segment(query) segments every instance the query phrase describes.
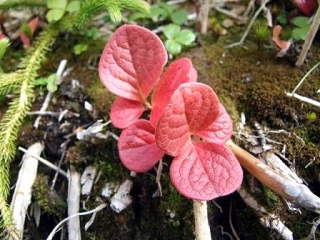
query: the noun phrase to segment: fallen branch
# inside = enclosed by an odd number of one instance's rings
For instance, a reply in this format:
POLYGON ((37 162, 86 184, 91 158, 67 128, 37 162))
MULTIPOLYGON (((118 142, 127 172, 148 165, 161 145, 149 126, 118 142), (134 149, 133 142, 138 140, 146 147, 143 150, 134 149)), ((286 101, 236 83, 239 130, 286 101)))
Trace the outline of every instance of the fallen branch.
MULTIPOLYGON (((68 216, 73 216, 79 213, 80 195, 81 190, 80 187, 80 173, 76 170, 74 166, 70 165, 69 176, 68 195, 67 199, 68 207, 68 216)), ((68 220, 68 239, 71 240, 81 240, 80 220, 79 215, 68 220)))
POLYGON ((226 144, 236 156, 242 166, 258 179, 265 185, 285 199, 291 201, 300 206, 308 210, 313 212, 320 213, 320 198, 311 192, 309 188, 305 185, 288 179, 282 176, 275 171, 270 167, 262 162, 252 155, 229 140, 226 144))
POLYGON ((287 228, 283 222, 281 221, 279 217, 274 214, 268 213, 264 207, 260 206, 256 200, 243 188, 242 188, 238 191, 240 196, 246 204, 247 206, 251 207, 260 218, 260 223, 265 227, 270 228, 274 230, 285 240, 293 240, 293 234, 291 230, 287 228))
POLYGON ((317 107, 320 107, 320 102, 314 100, 307 97, 305 97, 295 93, 290 93, 286 92, 286 95, 289 97, 293 97, 303 102, 304 102, 308 103, 317 107))
MULTIPOLYGON (((19 174, 15 189, 11 203, 10 207, 12 211, 13 219, 14 223, 19 235, 19 239, 23 239, 23 233, 26 214, 29 204, 30 206, 32 191, 32 187, 36 177, 37 173, 38 165, 38 161, 34 157, 27 153, 25 153, 22 159, 22 165, 19 174)), ((29 147, 28 152, 32 152, 34 156, 35 155, 40 155, 44 148, 44 146, 40 143, 35 143, 29 147)))
POLYGON ((21 147, 18 148, 21 152, 28 153, 28 154, 36 159, 47 166, 56 171, 67 178, 68 178, 68 174, 63 170, 59 168, 50 162, 43 158, 21 147))

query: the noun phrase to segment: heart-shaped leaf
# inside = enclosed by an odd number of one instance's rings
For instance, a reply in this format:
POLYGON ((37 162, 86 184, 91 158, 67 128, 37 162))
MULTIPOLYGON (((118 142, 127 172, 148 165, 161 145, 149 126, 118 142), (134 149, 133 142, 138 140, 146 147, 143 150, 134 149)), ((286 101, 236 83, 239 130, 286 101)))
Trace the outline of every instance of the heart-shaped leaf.
POLYGON ((241 185, 243 174, 240 164, 230 150, 224 146, 205 142, 197 142, 182 155, 175 157, 170 167, 170 171, 171 181, 179 192, 186 197, 197 200, 209 200, 232 193, 241 185))
POLYGON ((52 23, 50 22, 55 22, 60 20, 63 16, 65 12, 65 10, 59 9, 52 9, 47 12, 46 17, 48 21, 48 22, 52 23))
POLYGON ((189 45, 195 41, 196 36, 191 30, 185 29, 183 30, 177 34, 174 40, 179 43, 183 45, 189 46, 187 45, 189 45))
POLYGON ((109 41, 104 50, 100 59, 99 66, 99 76, 104 85, 113 93, 121 97, 142 102, 146 99, 152 88, 161 75, 164 66, 167 61, 167 55, 164 47, 161 41, 157 35, 145 28, 134 25, 123 25, 122 27, 118 28, 109 41))
POLYGON ((204 130, 197 133, 197 137, 198 136, 204 140, 209 142, 219 144, 223 144, 227 142, 230 138, 233 132, 232 121, 229 115, 226 111, 222 104, 219 104, 219 115, 215 121, 208 127, 204 130))
POLYGON ((153 126, 156 126, 157 123, 165 106, 166 106, 170 99, 173 93, 182 83, 191 82, 195 82, 197 79, 197 71, 193 68, 191 60, 187 58, 182 58, 170 64, 167 70, 162 77, 155 88, 154 93, 152 99, 152 109, 150 117, 150 120, 153 126))
POLYGON ((179 34, 177 33, 179 33, 181 28, 179 28, 181 27, 175 24, 168 24, 170 25, 167 25, 163 28, 163 32, 167 38, 171 40, 176 38, 175 37, 179 34))
POLYGON ((169 53, 176 55, 180 53, 182 48, 181 44, 174 40, 169 39, 165 41, 165 46, 169 53))
POLYGON ((219 115, 219 101, 213 90, 208 86, 204 84, 195 82, 181 84, 179 88, 175 91, 166 107, 165 107, 156 127, 156 139, 158 146, 168 154, 174 156, 180 155, 191 143, 191 135, 194 135, 210 126, 219 115))
POLYGON ((155 141, 154 129, 151 125, 149 121, 141 119, 122 131, 118 141, 118 145, 119 155, 121 160, 125 167, 132 171, 137 172, 144 172, 149 170, 163 157, 164 153, 157 145, 155 141))
POLYGON ((116 127, 121 129, 125 128, 129 126, 138 120, 144 111, 145 109, 142 103, 140 102, 131 100, 124 98, 118 97, 113 103, 111 107, 110 119, 111 119, 113 125, 116 127))

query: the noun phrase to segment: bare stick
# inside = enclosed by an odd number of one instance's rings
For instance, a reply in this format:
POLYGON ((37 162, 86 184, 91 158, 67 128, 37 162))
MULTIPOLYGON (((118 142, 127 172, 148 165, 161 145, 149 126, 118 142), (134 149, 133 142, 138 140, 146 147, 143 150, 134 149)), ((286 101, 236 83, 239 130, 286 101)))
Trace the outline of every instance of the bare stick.
POLYGON ((211 238, 211 233, 208 220, 207 207, 207 201, 203 201, 193 200, 194 213, 195 223, 195 234, 196 240, 210 240, 211 238))
MULTIPOLYGON (((69 174, 69 178, 68 195, 67 199, 68 205, 68 216, 72 216, 79 213, 80 195, 80 172, 76 171, 75 167, 71 165, 70 167, 69 174)), ((68 220, 68 239, 71 240, 81 240, 80 220, 79 215, 68 220)))
POLYGON ((311 192, 307 186, 288 179, 280 175, 270 167, 259 160, 252 155, 229 140, 226 144, 229 148, 235 155, 242 166, 247 169, 247 170, 264 184, 285 199, 289 201, 292 201, 298 205, 308 210, 313 212, 320 213, 320 198, 311 192))
POLYGON ((47 238, 47 240, 52 240, 52 239, 57 231, 59 231, 60 227, 66 222, 70 219, 78 216, 82 216, 92 214, 96 212, 100 211, 106 207, 108 206, 105 202, 94 209, 86 212, 83 212, 72 215, 66 218, 60 222, 56 226, 51 232, 47 238))
POLYGON ((316 239, 316 232, 320 224, 320 218, 317 219, 317 220, 313 222, 313 225, 308 236, 302 240, 311 240, 316 239))
POLYGON ((21 147, 18 148, 21 152, 28 153, 28 154, 36 159, 47 166, 58 172, 62 175, 68 178, 68 174, 64 171, 53 164, 45 159, 32 153, 25 149, 21 147))
POLYGON ((208 21, 208 17, 210 8, 209 4, 209 0, 200 0, 200 10, 198 18, 198 20, 201 24, 201 28, 200 30, 201 34, 205 34, 207 31, 208 21))
POLYGON ((266 0, 262 2, 261 5, 254 15, 249 24, 247 28, 240 41, 229 45, 226 47, 229 48, 241 45, 243 44, 249 32, 255 21, 261 12, 262 11, 266 9, 266 5, 269 1, 270 0, 266 0))
MULTIPOLYGON (((45 112, 48 107, 51 100, 52 96, 53 93, 49 91, 47 94, 42 106, 40 110, 40 112, 45 112)), ((67 59, 66 61, 65 59, 60 62, 58 69, 56 73, 59 79, 62 75, 65 69, 67 63, 67 59)), ((34 124, 34 126, 37 130, 40 121, 41 119, 41 115, 39 115, 35 121, 34 124)))
MULTIPOLYGON (((34 157, 27 153, 23 157, 22 161, 22 165, 20 170, 13 197, 11 203, 10 207, 12 211, 13 219, 14 223, 19 235, 19 239, 23 239, 23 233, 26 214, 29 205, 31 201, 32 187, 36 177, 37 173, 38 165, 38 161, 34 157)), ((40 155, 44 148, 44 146, 40 143, 35 143, 29 147, 28 151, 33 153, 35 155, 40 155)))
POLYGON ((317 11, 314 18, 307 35, 306 39, 304 43, 300 54, 295 64, 296 67, 301 67, 304 62, 308 52, 311 46, 315 36, 318 30, 320 23, 320 7, 318 7, 317 11))
POLYGON ((317 107, 320 107, 320 102, 314 100, 307 97, 305 97, 295 93, 287 93, 285 94, 289 97, 293 97, 300 100, 301 101, 311 104, 317 107))
POLYGON ((274 230, 285 240, 293 240, 293 234, 291 230, 285 226, 283 222, 281 221, 279 217, 274 214, 268 213, 264 207, 259 205, 257 201, 243 188, 242 188, 238 191, 240 196, 246 204, 247 206, 251 207, 260 218, 260 223, 265 227, 270 228, 274 230))

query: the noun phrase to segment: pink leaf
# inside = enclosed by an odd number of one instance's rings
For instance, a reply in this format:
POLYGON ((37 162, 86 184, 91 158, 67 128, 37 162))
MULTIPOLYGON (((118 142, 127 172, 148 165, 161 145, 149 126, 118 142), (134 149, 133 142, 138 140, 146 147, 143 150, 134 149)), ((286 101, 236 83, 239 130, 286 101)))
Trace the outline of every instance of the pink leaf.
POLYGON ((187 58, 182 58, 170 64, 167 70, 161 78, 154 91, 152 102, 152 112, 151 110, 150 120, 153 126, 156 126, 158 120, 164 108, 169 101, 174 91, 178 88, 180 84, 188 82, 195 82, 197 79, 197 71, 193 68, 191 60, 187 58))
POLYGON ((31 32, 32 36, 33 35, 38 25, 39 18, 37 17, 34 18, 30 21, 28 25, 29 25, 31 32))
POLYGON ((123 130, 119 138, 118 144, 119 154, 121 160, 125 167, 132 171, 139 172, 144 172, 150 170, 161 159, 164 154, 162 150, 158 148, 155 141, 154 130, 149 121, 141 119, 132 125, 127 128, 123 130))
POLYGON ((311 16, 314 13, 318 6, 318 4, 316 0, 294 0, 294 3, 300 10, 302 12, 307 16, 311 16))
POLYGON ((161 74, 164 66, 167 61, 167 55, 163 44, 157 35, 145 28, 134 25, 122 25, 112 36, 105 48, 100 59, 99 66, 99 76, 104 85, 113 93, 121 97, 142 102, 143 103, 161 74))
POLYGON ((181 84, 180 86, 173 94, 167 106, 165 107, 156 127, 156 139, 158 146, 168 154, 175 156, 180 155, 191 143, 191 135, 205 129, 212 124, 219 114, 219 101, 216 95, 210 87, 201 83, 192 82, 181 84))
POLYGON ((30 29, 30 35, 29 37, 26 33, 22 32, 21 31, 20 38, 21 40, 25 48, 26 47, 30 47, 31 43, 30 37, 33 35, 37 27, 39 18, 37 17, 33 18, 28 24, 28 25, 30 29))
POLYGON ((209 200, 232 193, 241 185, 243 174, 240 164, 230 150, 224 146, 210 143, 198 142, 183 155, 175 157, 170 167, 170 171, 171 181, 179 192, 186 197, 197 200, 209 200))
POLYGON ((229 140, 233 132, 232 121, 229 115, 226 111, 222 104, 220 104, 219 107, 219 116, 209 127, 204 130, 197 133, 197 137, 198 136, 204 140, 213 143, 219 144, 223 144, 228 140, 229 140))
POLYGON ((122 129, 127 127, 129 126, 138 120, 144 111, 145 109, 142 103, 137 101, 130 100, 125 98, 118 97, 113 103, 111 107, 111 111, 110 116, 112 123, 115 127, 122 129))

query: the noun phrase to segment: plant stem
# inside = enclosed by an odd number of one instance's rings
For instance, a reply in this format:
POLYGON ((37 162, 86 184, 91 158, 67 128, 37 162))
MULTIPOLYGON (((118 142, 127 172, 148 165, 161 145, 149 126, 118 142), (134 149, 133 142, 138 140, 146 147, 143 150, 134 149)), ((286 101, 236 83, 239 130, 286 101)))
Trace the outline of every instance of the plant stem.
POLYGON ((308 210, 313 212, 320 213, 320 198, 316 195, 305 185, 289 179, 281 175, 270 167, 252 155, 248 152, 238 146, 229 139, 226 144, 229 148, 235 155, 242 166, 265 185, 285 199, 289 201, 293 201, 297 205, 303 207, 308 210))
POLYGON ((313 21, 308 32, 306 39, 304 43, 300 54, 295 64, 296 67, 301 67, 304 62, 308 52, 311 46, 315 36, 319 28, 320 22, 320 7, 318 7, 317 11, 313 19, 313 21))
POLYGON ((194 213, 195 223, 195 234, 196 240, 211 240, 211 233, 208 220, 207 207, 207 201, 203 201, 193 200, 194 213))
POLYGON ((303 77, 291 93, 293 95, 298 89, 310 74, 320 65, 320 61, 312 67, 303 77))

